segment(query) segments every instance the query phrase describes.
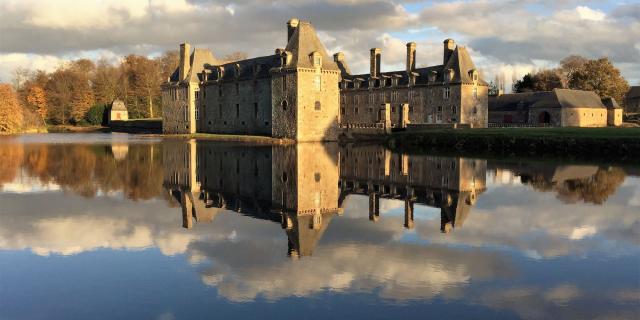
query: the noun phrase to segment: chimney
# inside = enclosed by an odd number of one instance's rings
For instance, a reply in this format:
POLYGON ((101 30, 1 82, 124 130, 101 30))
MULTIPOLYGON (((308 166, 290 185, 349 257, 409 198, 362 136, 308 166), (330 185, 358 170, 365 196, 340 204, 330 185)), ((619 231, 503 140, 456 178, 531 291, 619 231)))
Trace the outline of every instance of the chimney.
POLYGON ((416 55, 416 43, 414 42, 410 42, 406 44, 407 49, 406 58, 406 73, 410 73, 414 71, 416 67, 415 63, 416 55))
POLYGON ((190 58, 189 58, 191 51, 190 44, 186 42, 181 44, 180 45, 180 56, 179 75, 179 79, 180 81, 185 80, 190 68, 190 58))
POLYGON ((377 77, 380 75, 381 55, 381 49, 379 48, 372 48, 370 51, 370 73, 371 77, 377 77))
POLYGON ((339 52, 334 54, 334 62, 336 63, 343 74, 350 74, 350 71, 348 67, 346 62, 344 53, 343 52, 339 52))
POLYGON ((289 42, 294 33, 298 27, 299 23, 299 20, 296 18, 292 18, 287 22, 288 34, 287 39, 287 43, 289 42))
POLYGON ((444 41, 444 48, 443 61, 443 65, 446 65, 455 48, 455 41, 452 39, 447 39, 445 40, 444 41))

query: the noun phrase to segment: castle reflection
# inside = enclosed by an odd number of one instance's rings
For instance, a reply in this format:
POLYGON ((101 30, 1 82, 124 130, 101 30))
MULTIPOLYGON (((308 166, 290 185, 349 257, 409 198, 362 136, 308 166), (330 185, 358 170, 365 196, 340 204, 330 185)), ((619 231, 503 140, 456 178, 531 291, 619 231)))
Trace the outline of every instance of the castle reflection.
POLYGON ((312 255, 315 247, 333 218, 342 214, 345 201, 350 195, 364 195, 369 197, 369 219, 374 222, 380 220, 380 199, 396 199, 404 202, 404 228, 414 228, 414 205, 419 204, 439 208, 441 216, 441 231, 446 233, 462 225, 477 198, 486 188, 485 178, 487 165, 485 160, 393 153, 380 146, 352 146, 340 147, 335 144, 301 144, 282 146, 250 147, 190 141, 166 143, 163 150, 164 187, 173 199, 182 209, 183 227, 192 228, 194 222, 212 222, 221 211, 234 211, 251 217, 279 222, 288 237, 288 254, 292 257, 312 255))

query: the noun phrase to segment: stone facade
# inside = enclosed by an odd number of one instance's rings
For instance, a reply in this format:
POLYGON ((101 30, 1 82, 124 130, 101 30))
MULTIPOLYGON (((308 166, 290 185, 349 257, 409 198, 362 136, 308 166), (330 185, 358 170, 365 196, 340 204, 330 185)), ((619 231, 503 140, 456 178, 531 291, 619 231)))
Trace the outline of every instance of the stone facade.
POLYGON ((615 117, 615 108, 608 108, 594 92, 564 89, 556 89, 548 92, 535 92, 508 94, 490 98, 489 109, 489 120, 492 125, 498 126, 503 125, 507 126, 512 125, 565 127, 604 127, 608 125, 609 116, 615 117))
POLYGON ((632 86, 629 90, 625 96, 625 108, 626 112, 640 112, 640 86, 632 86))
POLYGON ((407 45, 407 70, 381 73, 381 50, 371 49, 371 73, 366 75, 353 75, 349 70, 343 53, 329 56, 310 22, 293 19, 287 23, 287 46, 271 55, 227 63, 220 63, 208 52, 195 50, 188 63, 189 44, 181 45, 181 66, 163 87, 163 132, 168 133, 213 133, 262 135, 299 141, 335 141, 342 134, 354 129, 362 129, 369 133, 387 133, 396 128, 405 128, 410 124, 449 123, 466 124, 472 127, 487 127, 487 83, 482 80, 466 49, 449 40, 445 40, 443 65, 423 68, 415 68, 415 42, 407 45))
MULTIPOLYGON (((352 75, 345 71, 341 85, 341 126, 348 128, 366 128, 368 124, 390 122, 391 128, 406 128, 410 123, 425 124, 467 124, 473 127, 486 127, 488 102, 487 98, 488 86, 480 77, 465 47, 456 46, 453 40, 449 39, 444 41, 444 51, 443 64, 424 68, 415 68, 416 43, 407 43, 406 70, 382 73, 380 69, 381 49, 373 48, 370 52, 370 74, 352 75), (388 103, 390 110, 386 111, 388 103)), ((344 62, 342 55, 336 55, 335 59, 337 63, 344 62)))

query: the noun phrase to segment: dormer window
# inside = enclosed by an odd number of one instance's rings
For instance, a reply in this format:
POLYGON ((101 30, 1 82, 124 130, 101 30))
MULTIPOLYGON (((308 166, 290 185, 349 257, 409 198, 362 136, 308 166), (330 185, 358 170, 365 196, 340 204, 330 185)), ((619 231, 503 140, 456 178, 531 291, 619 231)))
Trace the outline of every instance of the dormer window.
POLYGON ((472 69, 469 71, 469 75, 473 82, 476 83, 477 83, 479 76, 478 78, 478 73, 476 69, 472 69))
POLYGON ((446 73, 446 81, 449 82, 453 80, 454 76, 454 70, 452 69, 448 69, 446 73))
POLYGON ((321 68, 322 66, 322 55, 318 52, 316 51, 312 53, 311 52, 310 56, 312 63, 313 67, 317 68, 321 68))
POLYGON ((234 67, 235 77, 238 78, 240 77, 241 69, 240 65, 236 63, 234 67))
POLYGON ((431 71, 429 75, 429 82, 435 82, 437 77, 437 72, 435 71, 431 71))

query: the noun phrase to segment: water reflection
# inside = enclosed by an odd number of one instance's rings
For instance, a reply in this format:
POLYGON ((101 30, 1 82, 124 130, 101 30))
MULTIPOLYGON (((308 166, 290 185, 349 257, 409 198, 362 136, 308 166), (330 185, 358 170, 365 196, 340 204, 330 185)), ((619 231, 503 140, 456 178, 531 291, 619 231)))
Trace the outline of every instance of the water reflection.
POLYGON ((344 298, 369 293, 389 305, 425 302, 455 304, 459 308, 484 307, 508 312, 495 317, 549 318, 605 316, 613 312, 626 317, 638 310, 640 286, 628 280, 637 276, 640 239, 640 182, 634 169, 590 164, 563 164, 423 155, 399 154, 374 145, 307 144, 253 147, 197 141, 101 141, 97 143, 48 143, 5 140, 0 143, 0 236, 0 253, 26 249, 38 255, 64 254, 66 259, 102 248, 134 251, 157 247, 162 255, 184 257, 201 281, 227 300, 258 303, 262 298, 276 303, 287 297, 310 297, 330 293, 344 298), (600 270, 608 270, 605 281, 593 280, 600 270))

